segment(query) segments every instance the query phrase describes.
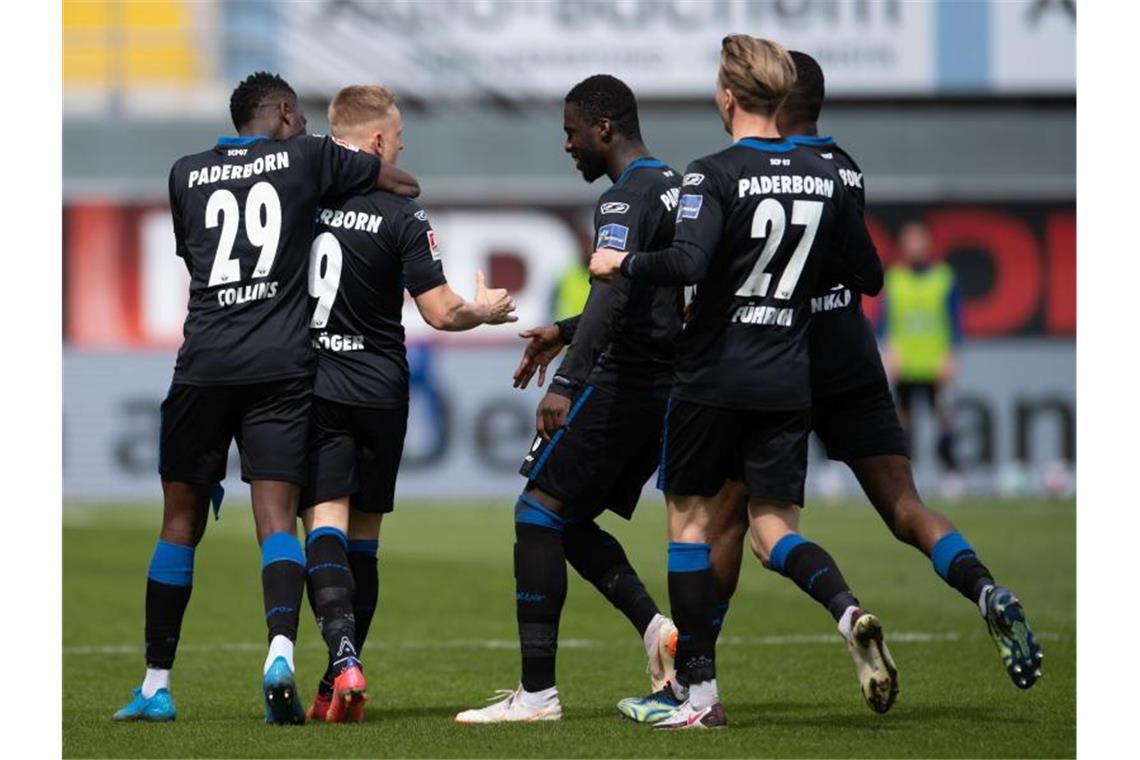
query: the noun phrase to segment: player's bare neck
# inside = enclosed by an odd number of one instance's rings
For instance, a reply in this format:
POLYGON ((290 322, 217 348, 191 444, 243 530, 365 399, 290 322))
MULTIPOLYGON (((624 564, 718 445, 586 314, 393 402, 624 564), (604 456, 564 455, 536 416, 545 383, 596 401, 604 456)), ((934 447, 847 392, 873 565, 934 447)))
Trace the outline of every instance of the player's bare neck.
POLYGON ((261 120, 255 120, 244 125, 237 131, 240 137, 266 136, 273 136, 274 132, 274 128, 272 124, 261 120))
POLYGON ((785 136, 803 136, 814 137, 818 136, 818 127, 816 122, 804 122, 802 123, 785 126, 781 133, 785 136))
POLYGON ((626 168, 634 161, 651 155, 643 143, 639 140, 627 140, 623 139, 620 143, 616 144, 607 157, 607 173, 612 182, 616 182, 626 168))
POLYGON ((731 125, 731 132, 734 143, 746 137, 771 138, 777 138, 781 137, 776 120, 773 116, 767 116, 749 113, 738 109, 733 115, 731 125))

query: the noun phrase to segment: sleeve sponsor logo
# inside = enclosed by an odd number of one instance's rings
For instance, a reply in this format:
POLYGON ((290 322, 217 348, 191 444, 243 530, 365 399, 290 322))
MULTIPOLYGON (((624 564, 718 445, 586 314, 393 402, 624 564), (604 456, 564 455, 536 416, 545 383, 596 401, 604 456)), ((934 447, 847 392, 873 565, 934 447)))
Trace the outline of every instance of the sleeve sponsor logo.
POLYGON ((607 202, 600 205, 600 213, 604 215, 607 214, 625 214, 630 208, 629 204, 621 202, 607 202))
POLYGON ((681 196, 678 211, 677 221, 684 219, 698 219, 704 196, 695 194, 686 194, 681 196))
POLYGON ((596 248, 609 248, 617 250, 626 250, 628 239, 629 228, 625 226, 617 224, 607 224, 599 229, 598 234, 596 248))
POLYGON ((434 230, 428 228, 426 235, 433 260, 439 261, 440 257, 440 252, 439 247, 434 230))
POLYGON ((705 175, 700 173, 688 173, 684 175, 683 182, 683 186, 696 186, 701 184, 705 180, 705 175))

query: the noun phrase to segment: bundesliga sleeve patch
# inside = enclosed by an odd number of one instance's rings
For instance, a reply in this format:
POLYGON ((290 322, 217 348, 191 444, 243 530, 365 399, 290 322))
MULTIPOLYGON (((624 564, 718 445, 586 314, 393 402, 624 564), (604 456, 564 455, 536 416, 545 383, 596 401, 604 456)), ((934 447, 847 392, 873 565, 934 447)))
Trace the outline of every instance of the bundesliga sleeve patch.
POLYGON ((617 250, 626 250, 628 239, 629 228, 625 226, 617 224, 607 224, 599 229, 598 234, 596 248, 609 248, 617 250))
POLYGON ((693 194, 684 194, 680 198, 677 221, 684 219, 698 219, 704 196, 693 194))
POLYGON ((427 239, 433 260, 439 261, 440 257, 440 252, 434 230, 428 229, 426 233, 427 239))
POLYGON ((600 208, 600 213, 604 215, 609 214, 624 214, 630 209, 629 204, 621 202, 610 202, 606 203, 603 203, 600 208))

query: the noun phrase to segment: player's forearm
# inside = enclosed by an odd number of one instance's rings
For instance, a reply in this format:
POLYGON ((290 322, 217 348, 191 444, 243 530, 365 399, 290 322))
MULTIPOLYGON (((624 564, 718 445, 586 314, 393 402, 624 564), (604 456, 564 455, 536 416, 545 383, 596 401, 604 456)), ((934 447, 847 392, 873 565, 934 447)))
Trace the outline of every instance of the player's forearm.
POLYGON ((581 314, 561 320, 559 320, 554 323, 559 331, 559 335, 565 345, 569 345, 574 341, 581 318, 581 314))
POLYGON ((609 340, 613 312, 617 308, 619 291, 615 284, 595 280, 591 286, 591 290, 582 314, 575 318, 575 327, 572 345, 560 364, 551 385, 551 391, 571 395, 580 389, 609 340))
POLYGON ((621 262, 621 273, 626 277, 635 281, 656 285, 668 285, 672 286, 696 284, 702 280, 707 270, 708 258, 697 246, 676 245, 659 251, 630 253, 621 262))
POLYGON ((384 161, 377 176, 376 185, 378 189, 389 191, 397 195, 414 198, 420 195, 420 185, 416 178, 390 162, 384 161))
POLYGON ((468 301, 444 284, 415 298, 423 319, 433 328, 442 331, 462 331, 471 329, 487 322, 490 317, 489 309, 474 302, 468 301))

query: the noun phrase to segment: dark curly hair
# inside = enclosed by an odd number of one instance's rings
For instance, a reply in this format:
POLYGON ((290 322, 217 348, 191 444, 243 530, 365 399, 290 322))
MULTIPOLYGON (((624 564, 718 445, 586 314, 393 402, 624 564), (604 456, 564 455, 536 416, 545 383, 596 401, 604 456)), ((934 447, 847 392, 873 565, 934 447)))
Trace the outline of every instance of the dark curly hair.
POLYGON ((258 107, 270 98, 291 96, 296 99, 296 94, 290 85, 280 75, 267 72, 255 72, 242 81, 232 92, 230 102, 230 112, 235 128, 239 130, 254 119, 258 107))
POLYGON ((631 139, 641 139, 636 100, 632 91, 624 82, 610 75, 599 74, 591 76, 575 85, 565 97, 565 103, 574 103, 591 123, 596 123, 602 119, 607 119, 613 124, 616 131, 631 139))
POLYGON ((799 51, 789 51, 796 68, 796 81, 791 91, 781 107, 784 113, 784 119, 791 124, 816 123, 819 119, 825 94, 824 75, 819 63, 811 56, 799 51))

